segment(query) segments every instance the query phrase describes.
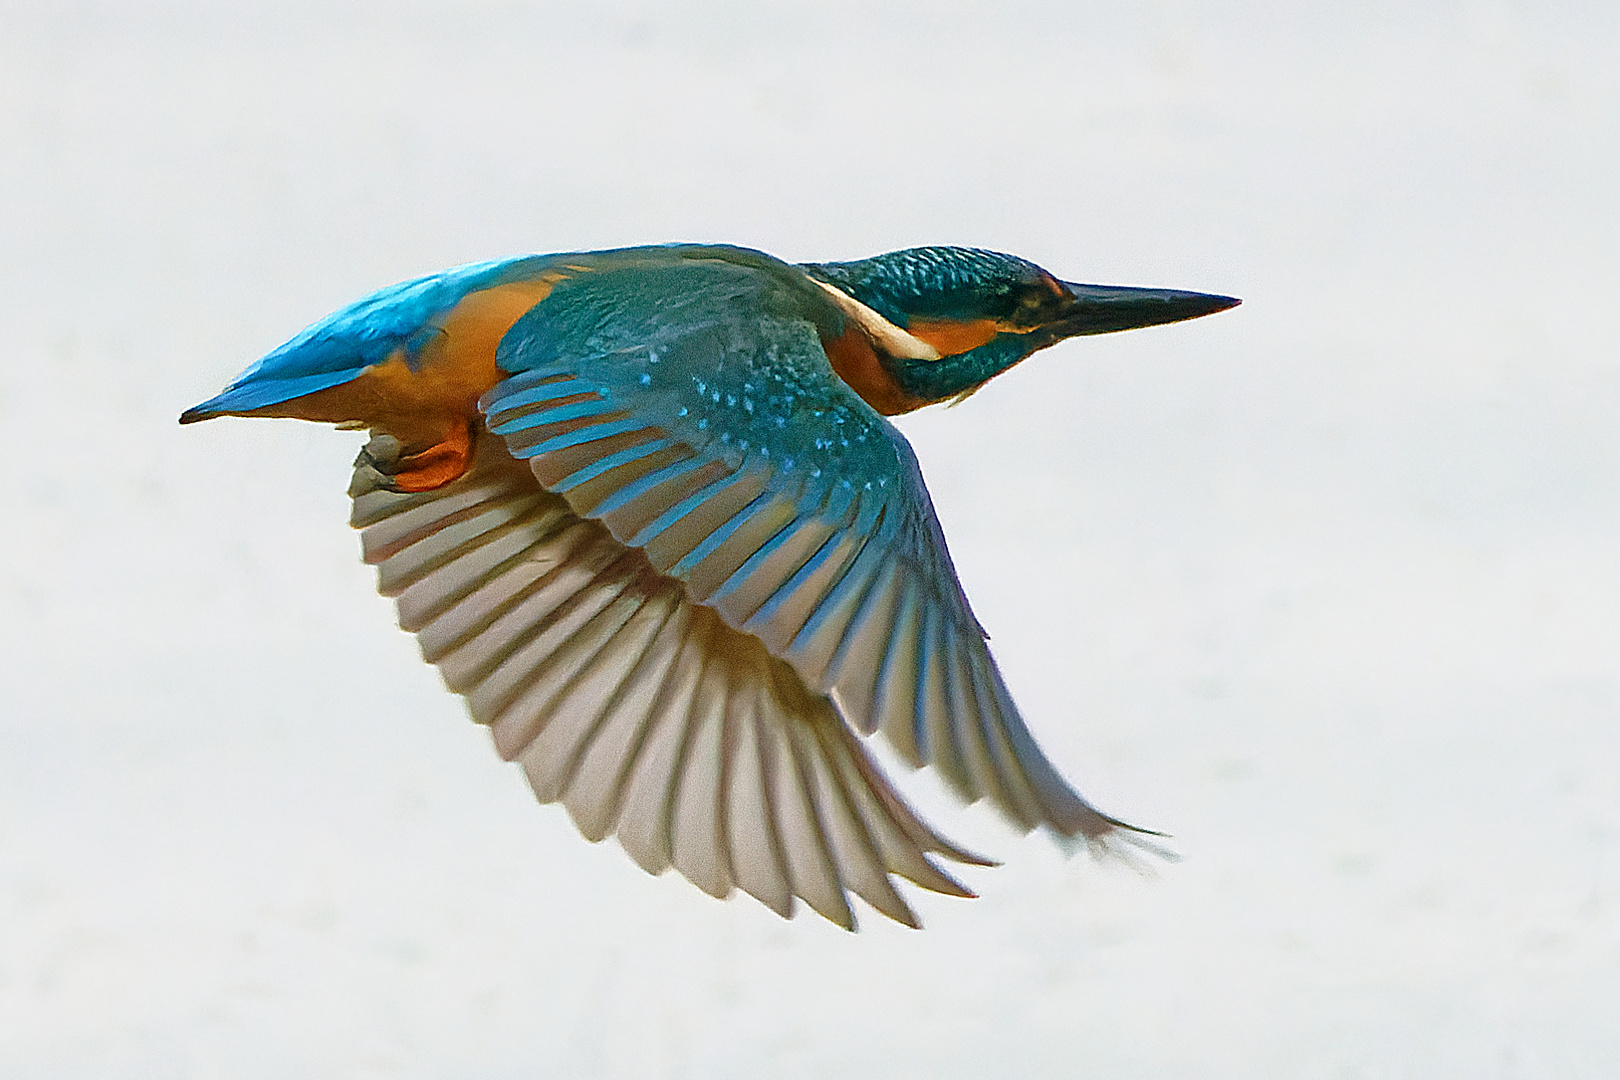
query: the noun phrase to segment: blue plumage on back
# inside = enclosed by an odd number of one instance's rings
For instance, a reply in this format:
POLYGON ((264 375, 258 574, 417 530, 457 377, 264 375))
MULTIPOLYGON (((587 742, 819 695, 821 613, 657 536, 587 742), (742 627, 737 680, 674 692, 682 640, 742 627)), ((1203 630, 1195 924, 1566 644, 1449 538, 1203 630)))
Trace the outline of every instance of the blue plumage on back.
POLYGON ((370 366, 382 363, 401 350, 410 358, 420 346, 432 320, 451 310, 470 292, 538 275, 555 262, 556 256, 526 256, 468 264, 380 289, 315 323, 250 366, 219 395, 185 412, 182 422, 224 413, 247 412, 345 383, 370 366))

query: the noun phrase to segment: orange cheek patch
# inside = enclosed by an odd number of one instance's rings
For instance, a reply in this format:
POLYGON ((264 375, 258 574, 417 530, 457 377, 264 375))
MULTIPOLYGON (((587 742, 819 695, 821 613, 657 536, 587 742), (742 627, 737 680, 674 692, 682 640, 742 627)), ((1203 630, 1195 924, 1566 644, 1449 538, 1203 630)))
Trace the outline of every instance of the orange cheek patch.
POLYGON ((986 344, 995 338, 1003 329, 995 320, 983 319, 966 321, 913 319, 907 327, 908 332, 932 346, 943 356, 957 355, 986 344))

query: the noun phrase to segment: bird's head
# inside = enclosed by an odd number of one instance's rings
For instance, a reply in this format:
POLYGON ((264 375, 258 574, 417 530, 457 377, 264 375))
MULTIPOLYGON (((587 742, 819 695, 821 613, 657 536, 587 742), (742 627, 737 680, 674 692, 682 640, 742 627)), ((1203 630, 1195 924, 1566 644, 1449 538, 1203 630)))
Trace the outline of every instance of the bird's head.
POLYGON ((901 391, 920 405, 965 394, 1034 353, 1069 337, 1106 333, 1186 320, 1229 308, 1241 302, 1229 297, 1174 290, 1087 285, 1064 282, 1026 259, 980 249, 942 246, 911 248, 853 262, 810 264, 803 268, 813 278, 840 291, 905 333, 873 336, 881 363, 901 391))

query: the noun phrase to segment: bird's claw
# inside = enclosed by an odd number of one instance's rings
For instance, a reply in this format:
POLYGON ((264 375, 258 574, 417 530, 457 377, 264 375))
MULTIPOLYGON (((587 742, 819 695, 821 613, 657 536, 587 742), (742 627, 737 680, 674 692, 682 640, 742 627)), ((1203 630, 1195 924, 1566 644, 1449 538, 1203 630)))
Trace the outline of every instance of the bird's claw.
POLYGON ((361 450, 355 464, 357 468, 375 474, 371 479, 375 487, 399 493, 416 493, 435 489, 453 481, 465 473, 471 461, 474 437, 470 424, 456 423, 451 426, 442 440, 419 449, 409 448, 392 435, 377 432, 361 450))

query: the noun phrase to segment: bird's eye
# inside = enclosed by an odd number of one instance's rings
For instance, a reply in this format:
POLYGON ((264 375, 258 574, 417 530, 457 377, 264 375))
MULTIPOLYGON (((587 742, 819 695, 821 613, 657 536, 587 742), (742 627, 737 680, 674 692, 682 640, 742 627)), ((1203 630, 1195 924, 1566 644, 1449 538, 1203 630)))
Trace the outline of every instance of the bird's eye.
POLYGON ((1023 326, 1034 326, 1046 321, 1056 313, 1052 310, 1056 307, 1053 296, 1044 289, 1035 288, 1026 290, 1019 296, 1013 320, 1017 324, 1023 326))

